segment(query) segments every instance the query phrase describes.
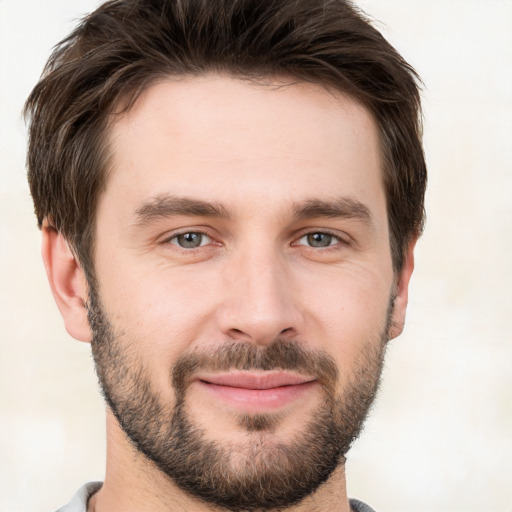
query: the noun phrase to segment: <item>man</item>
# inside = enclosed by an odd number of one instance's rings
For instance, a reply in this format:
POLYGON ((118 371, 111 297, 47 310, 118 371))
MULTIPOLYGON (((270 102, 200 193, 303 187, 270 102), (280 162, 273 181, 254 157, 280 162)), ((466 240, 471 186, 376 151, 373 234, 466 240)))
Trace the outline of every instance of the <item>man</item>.
POLYGON ((99 7, 54 51, 41 80, 27 100, 26 113, 30 117, 29 180, 43 239, 43 256, 51 287, 69 334, 90 344, 107 407, 107 464, 105 482, 86 484, 62 511, 247 510, 370 511, 369 507, 346 496, 344 457, 359 433, 378 386, 386 344, 403 329, 414 246, 422 228, 426 173, 421 141, 419 94, 414 71, 352 5, 345 1, 157 0, 114 0, 99 7))

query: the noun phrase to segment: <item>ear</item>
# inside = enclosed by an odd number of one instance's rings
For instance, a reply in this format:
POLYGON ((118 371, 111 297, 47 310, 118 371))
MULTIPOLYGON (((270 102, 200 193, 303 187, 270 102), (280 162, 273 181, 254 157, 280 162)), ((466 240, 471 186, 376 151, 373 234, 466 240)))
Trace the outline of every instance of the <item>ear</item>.
POLYGON ((48 224, 44 224, 42 230, 42 255, 48 278, 52 292, 63 319, 67 332, 78 341, 90 342, 92 337, 88 321, 86 304, 88 296, 88 288, 86 279, 83 271, 76 259, 64 236, 48 224))
POLYGON ((396 275, 394 304, 391 319, 390 327, 388 335, 389 339, 393 339, 399 336, 402 332, 404 327, 408 300, 408 291, 410 279, 414 269, 414 249, 416 244, 417 238, 414 238, 408 245, 401 271, 396 275))

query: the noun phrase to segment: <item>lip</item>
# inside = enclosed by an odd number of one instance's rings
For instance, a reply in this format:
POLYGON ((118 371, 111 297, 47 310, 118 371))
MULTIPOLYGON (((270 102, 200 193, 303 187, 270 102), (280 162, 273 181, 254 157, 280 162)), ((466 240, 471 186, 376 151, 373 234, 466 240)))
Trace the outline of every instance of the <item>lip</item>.
POLYGON ((231 372, 224 374, 199 375, 194 380, 199 387, 213 397, 221 400, 249 412, 262 412, 283 407, 297 400, 315 386, 316 380, 310 376, 300 375, 284 372, 231 372))

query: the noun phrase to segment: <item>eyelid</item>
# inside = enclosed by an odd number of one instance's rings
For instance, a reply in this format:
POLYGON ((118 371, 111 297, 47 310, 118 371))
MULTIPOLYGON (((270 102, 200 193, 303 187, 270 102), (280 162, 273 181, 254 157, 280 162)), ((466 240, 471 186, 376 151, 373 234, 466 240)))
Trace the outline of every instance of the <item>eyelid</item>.
MULTIPOLYGON (((340 231, 327 228, 305 228, 294 234, 291 246, 301 246, 315 250, 326 250, 338 248, 340 246, 350 246, 353 242, 352 237, 345 232, 340 231), (299 244, 299 241, 306 236, 315 233, 325 234, 334 237, 339 243, 324 247, 311 247, 304 244, 299 244)), ((181 247, 176 243, 172 243, 171 241, 181 235, 192 233, 201 234, 209 239, 208 243, 198 246, 196 250, 212 244, 222 245, 211 232, 211 230, 204 227, 194 226, 189 227, 178 229, 168 232, 160 238, 159 244, 164 245, 170 244, 179 249, 189 252, 195 249, 186 249, 181 247)))
POLYGON ((192 226, 187 228, 177 229, 167 233, 161 237, 159 243, 163 245, 170 244, 177 247, 177 248, 189 251, 193 249, 185 249, 181 247, 177 244, 173 244, 171 241, 181 235, 190 234, 199 234, 206 237, 211 241, 207 244, 202 245, 196 248, 204 247, 204 246, 216 241, 214 236, 206 229, 202 227, 196 227, 192 226))
POLYGON ((205 246, 205 245, 209 245, 212 241, 211 237, 204 233, 193 231, 189 231, 191 232, 187 232, 175 235, 169 239, 169 244, 175 245, 181 249, 191 250, 198 249, 205 246), (178 243, 179 236, 190 235, 200 235, 200 244, 196 247, 184 247, 178 243))
POLYGON ((295 240, 291 245, 303 245, 298 243, 301 239, 308 235, 317 233, 331 236, 337 239, 339 243, 334 245, 323 248, 319 248, 309 247, 312 249, 325 249, 334 248, 339 245, 343 245, 347 246, 352 243, 352 238, 348 234, 344 232, 340 233, 339 231, 326 228, 307 228, 297 233, 294 239, 295 240))

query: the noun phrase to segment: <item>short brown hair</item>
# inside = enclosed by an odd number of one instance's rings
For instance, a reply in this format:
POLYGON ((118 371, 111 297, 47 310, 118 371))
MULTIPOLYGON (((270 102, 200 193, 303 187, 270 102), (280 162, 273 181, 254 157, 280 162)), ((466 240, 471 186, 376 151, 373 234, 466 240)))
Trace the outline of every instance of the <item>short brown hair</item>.
POLYGON ((384 160, 384 175, 393 262, 396 271, 402 267, 408 242, 421 233, 424 217, 424 196, 426 184, 426 168, 422 145, 419 78, 411 67, 369 22, 365 15, 345 0, 110 0, 82 20, 76 29, 56 47, 45 68, 41 79, 26 101, 25 114, 29 120, 28 177, 39 226, 46 219, 68 239, 88 277, 94 277, 93 255, 95 212, 99 193, 105 185, 108 158, 105 143, 109 120, 122 101, 126 111, 143 89, 162 76, 197 75, 213 71, 256 80, 276 77, 318 83, 346 93, 368 108, 378 124, 384 160))

